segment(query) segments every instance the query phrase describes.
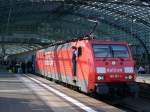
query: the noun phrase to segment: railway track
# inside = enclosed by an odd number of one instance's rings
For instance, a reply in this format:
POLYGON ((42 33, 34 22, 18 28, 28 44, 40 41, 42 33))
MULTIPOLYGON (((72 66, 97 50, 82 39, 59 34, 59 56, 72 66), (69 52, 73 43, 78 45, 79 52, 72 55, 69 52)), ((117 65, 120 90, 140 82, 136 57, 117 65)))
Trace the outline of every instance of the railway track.
POLYGON ((139 86, 140 86, 139 97, 135 99, 136 98, 130 97, 125 99, 118 103, 119 104, 113 105, 119 108, 125 109, 127 112, 150 112, 150 85, 148 84, 140 83, 139 86))
POLYGON ((123 110, 126 112, 150 112, 150 85, 144 84, 140 84, 140 86, 139 97, 137 98, 131 97, 123 98, 119 97, 121 98, 118 97, 117 99, 108 99, 98 98, 98 96, 97 96, 94 98, 101 100, 99 101, 103 101, 107 103, 123 110))
POLYGON ((149 100, 142 99, 140 98, 136 99, 130 98, 128 98, 124 100, 119 104, 118 105, 114 105, 119 108, 121 108, 129 111, 126 112, 130 111, 128 112, 150 112, 150 104, 149 100))
POLYGON ((140 83, 139 86, 140 84, 140 89, 139 96, 142 98, 150 100, 150 85, 145 83, 140 83))

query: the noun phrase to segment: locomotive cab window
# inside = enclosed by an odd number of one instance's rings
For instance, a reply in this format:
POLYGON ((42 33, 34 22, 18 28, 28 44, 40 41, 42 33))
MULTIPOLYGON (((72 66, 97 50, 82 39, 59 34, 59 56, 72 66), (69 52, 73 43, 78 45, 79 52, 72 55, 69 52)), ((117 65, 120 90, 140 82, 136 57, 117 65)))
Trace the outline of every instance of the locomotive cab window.
POLYGON ((80 46, 78 49, 78 56, 79 58, 82 54, 82 48, 80 46))
POLYGON ((116 57, 126 58, 129 57, 128 49, 127 46, 123 45, 111 45, 112 50, 113 52, 113 56, 116 57))
POLYGON ((113 44, 115 45, 108 45, 110 44, 106 45, 108 44, 104 45, 106 44, 99 45, 101 44, 97 44, 93 45, 94 54, 96 58, 113 58, 117 57, 121 58, 125 58, 129 57, 128 49, 126 45, 117 45, 113 44))
POLYGON ((102 45, 96 44, 98 45, 93 45, 93 49, 94 51, 95 57, 100 58, 104 58, 113 57, 111 56, 111 52, 109 46, 110 45, 102 45))

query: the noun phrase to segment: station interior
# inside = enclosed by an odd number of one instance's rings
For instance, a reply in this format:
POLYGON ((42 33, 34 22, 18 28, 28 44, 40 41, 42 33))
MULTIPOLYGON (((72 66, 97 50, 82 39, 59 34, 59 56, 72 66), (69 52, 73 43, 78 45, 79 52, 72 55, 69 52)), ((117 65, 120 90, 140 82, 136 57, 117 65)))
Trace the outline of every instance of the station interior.
MULTIPOLYGON (((32 61, 35 52, 48 46, 53 44, 75 39, 80 39, 83 37, 90 37, 102 41, 127 42, 131 50, 132 55, 135 62, 135 71, 138 77, 137 82, 141 82, 140 88, 149 89, 150 77, 149 79, 150 71, 150 0, 0 0, 0 75, 7 72, 12 73, 18 73, 18 70, 11 70, 10 66, 14 60, 17 63, 23 62, 24 60, 29 61, 28 60, 32 61), (144 73, 139 73, 139 68, 144 67, 144 73), (149 86, 143 86, 143 83, 147 85, 149 86)), ((36 112, 44 112, 53 111, 56 109, 56 112, 70 112, 71 108, 65 111, 61 108, 60 110, 55 108, 51 110, 46 109, 49 107, 41 107, 47 110, 40 111, 37 108, 36 112)), ((2 107, 3 112, 31 112, 27 110, 21 111, 23 110, 5 110, 5 105, 3 109, 2 107)), ((0 95, 0 109, 2 102, 9 103, 9 99, 3 99, 0 95)), ((5 75, 0 76, 0 83, 4 82, 5 75)), ((93 112, 97 111, 91 110, 83 110, 81 111, 93 112)), ((33 73, 33 70, 29 71, 29 73, 33 73)), ((0 94, 5 91, 0 90, 0 94)), ((72 112, 79 112, 78 108, 77 110, 72 112)), ((109 109, 105 112, 111 112, 109 109)), ((143 112, 145 111, 134 111, 137 112, 143 112)), ((19 80, 23 80, 22 78, 18 78, 19 80)), ((146 112, 150 112, 148 108, 146 112)), ((93 99, 89 101, 94 102, 93 99)), ((102 112, 99 109, 98 112, 102 112)), ((35 95, 39 95, 38 93, 35 95)))
MULTIPOLYGON (((149 0, 97 0, 93 1, 87 0, 51 0, 1 0, 0 3, 0 37, 1 47, 0 51, 2 61, 4 57, 11 55, 38 49, 43 47, 54 42, 91 35, 95 37, 100 40, 128 41, 131 46, 134 58, 136 62, 137 67, 141 65, 145 67, 149 66, 150 62, 150 36, 149 32, 150 28, 150 15, 149 0)), ((149 70, 146 71, 149 72, 149 70)))

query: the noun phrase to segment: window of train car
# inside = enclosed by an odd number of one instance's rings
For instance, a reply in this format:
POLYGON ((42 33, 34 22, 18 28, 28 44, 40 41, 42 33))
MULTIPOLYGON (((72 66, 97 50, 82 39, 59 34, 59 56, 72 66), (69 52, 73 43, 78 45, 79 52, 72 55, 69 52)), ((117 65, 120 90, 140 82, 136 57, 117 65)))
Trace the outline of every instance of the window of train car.
POLYGON ((113 57, 115 58, 116 57, 125 58, 129 57, 128 49, 127 46, 123 45, 111 45, 111 46, 113 53, 113 57))
POLYGON ((78 49, 78 56, 79 58, 82 54, 82 48, 80 46, 78 49))
POLYGON ((104 45, 96 44, 94 45, 93 46, 94 54, 96 58, 114 58, 118 57, 121 58, 125 58, 129 57, 128 49, 127 46, 123 45, 109 45, 105 44, 107 45, 102 44, 104 45))
POLYGON ((111 51, 109 45, 103 45, 95 44, 94 46, 93 44, 94 53, 96 58, 107 58, 112 57, 111 51))

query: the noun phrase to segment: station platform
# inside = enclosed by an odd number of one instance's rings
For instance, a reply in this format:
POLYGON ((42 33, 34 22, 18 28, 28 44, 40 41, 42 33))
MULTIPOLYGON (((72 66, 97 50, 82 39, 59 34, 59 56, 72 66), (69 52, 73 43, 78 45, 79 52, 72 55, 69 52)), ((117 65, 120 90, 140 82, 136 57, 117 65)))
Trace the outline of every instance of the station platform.
POLYGON ((112 106, 100 101, 75 91, 52 82, 40 77, 30 74, 15 74, 11 73, 1 72, 0 75, 0 112, 124 112, 124 111, 112 106))
POLYGON ((136 82, 145 83, 150 84, 150 74, 138 74, 136 80, 136 82))

